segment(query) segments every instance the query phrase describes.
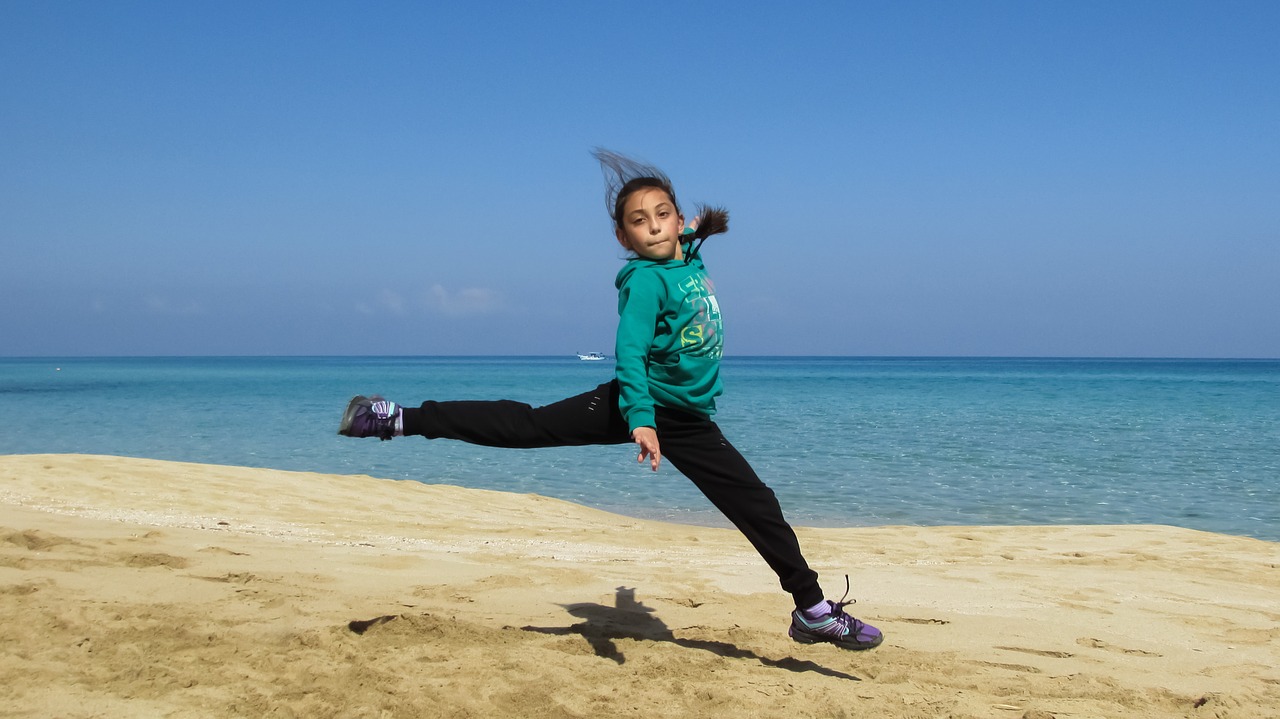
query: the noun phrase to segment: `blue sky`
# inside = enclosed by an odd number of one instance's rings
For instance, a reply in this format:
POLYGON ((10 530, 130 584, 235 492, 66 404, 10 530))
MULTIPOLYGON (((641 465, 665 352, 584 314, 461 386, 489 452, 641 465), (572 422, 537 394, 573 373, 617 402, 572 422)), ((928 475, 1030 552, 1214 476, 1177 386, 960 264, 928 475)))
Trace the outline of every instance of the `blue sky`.
POLYGON ((601 145, 651 161, 670 173, 683 202, 723 204, 732 212, 731 231, 703 249, 725 314, 727 354, 1280 357, 1280 2, 884 2, 780 3, 82 2, 0 0, 0 355, 560 354, 611 349, 616 318, 614 276, 623 261, 604 210, 601 175, 588 150, 601 145))

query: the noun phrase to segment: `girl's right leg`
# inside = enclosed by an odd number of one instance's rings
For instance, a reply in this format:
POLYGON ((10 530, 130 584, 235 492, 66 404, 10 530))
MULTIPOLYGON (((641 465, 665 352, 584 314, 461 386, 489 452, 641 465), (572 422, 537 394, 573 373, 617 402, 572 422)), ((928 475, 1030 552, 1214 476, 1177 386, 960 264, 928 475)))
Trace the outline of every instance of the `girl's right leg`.
POLYGON ((807 608, 824 600, 816 572, 810 568, 802 554, 797 537, 785 518, 775 494, 759 477, 743 456, 724 436, 716 424, 709 419, 671 410, 658 409, 658 435, 665 457, 701 491, 744 535, 778 576, 783 589, 792 595, 798 608, 807 608))
POLYGON ((534 408, 527 404, 508 400, 484 401, 426 401, 418 408, 404 407, 402 413, 404 435, 418 434, 431 439, 448 438, 486 446, 512 448, 530 448, 624 443, 630 441, 628 428, 618 409, 618 386, 616 380, 584 393, 549 405, 534 408))

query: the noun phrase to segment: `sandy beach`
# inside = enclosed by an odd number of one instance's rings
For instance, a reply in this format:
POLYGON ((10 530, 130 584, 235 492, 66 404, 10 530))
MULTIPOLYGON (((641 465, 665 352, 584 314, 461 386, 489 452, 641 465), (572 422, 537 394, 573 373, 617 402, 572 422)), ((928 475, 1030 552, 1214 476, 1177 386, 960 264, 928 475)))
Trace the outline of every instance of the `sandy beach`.
POLYGON ((885 645, 865 653, 792 643, 785 634, 790 598, 737 532, 632 519, 547 498, 378 479, 79 455, 0 456, 0 715, 8 717, 959 717, 1280 717, 1280 544, 1163 526, 801 528, 797 532, 829 595, 839 599, 848 573, 858 616, 886 631, 885 645))

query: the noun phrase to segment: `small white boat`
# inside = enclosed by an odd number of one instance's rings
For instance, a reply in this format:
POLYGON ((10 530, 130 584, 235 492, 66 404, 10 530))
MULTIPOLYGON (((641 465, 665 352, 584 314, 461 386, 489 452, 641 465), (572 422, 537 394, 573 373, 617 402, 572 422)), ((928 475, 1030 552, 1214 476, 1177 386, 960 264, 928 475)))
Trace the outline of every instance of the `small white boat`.
POLYGON ((588 353, 577 353, 578 358, 583 361, 601 361, 608 358, 603 354, 598 352, 590 352, 588 353))

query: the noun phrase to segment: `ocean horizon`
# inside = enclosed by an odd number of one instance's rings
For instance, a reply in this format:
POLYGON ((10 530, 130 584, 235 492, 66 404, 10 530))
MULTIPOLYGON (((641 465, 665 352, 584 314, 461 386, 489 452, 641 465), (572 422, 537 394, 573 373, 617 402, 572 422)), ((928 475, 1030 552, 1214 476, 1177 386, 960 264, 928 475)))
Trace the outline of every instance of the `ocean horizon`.
MULTIPOLYGON (((789 520, 801 526, 1101 524, 1165 524, 1280 541, 1280 360, 1259 358, 731 356, 723 361, 724 394, 715 420, 779 496, 789 520)), ((337 420, 350 395, 378 393, 407 405, 427 399, 511 399, 541 406, 611 379, 614 363, 563 356, 435 356, 0 357, 0 408, 10 423, 0 436, 2 454, 85 453, 380 477, 551 496, 632 516, 698 524, 725 524, 691 484, 668 465, 655 475, 637 464, 632 446, 507 450, 412 438, 383 442, 337 437, 337 420)))

